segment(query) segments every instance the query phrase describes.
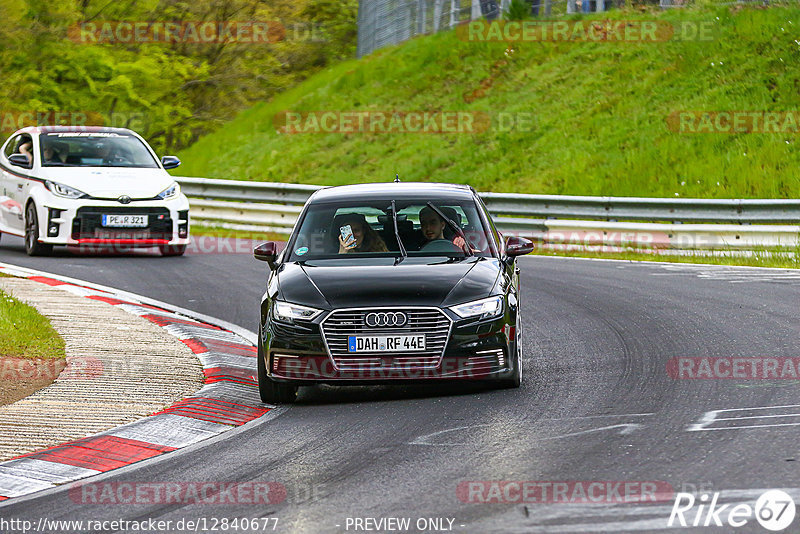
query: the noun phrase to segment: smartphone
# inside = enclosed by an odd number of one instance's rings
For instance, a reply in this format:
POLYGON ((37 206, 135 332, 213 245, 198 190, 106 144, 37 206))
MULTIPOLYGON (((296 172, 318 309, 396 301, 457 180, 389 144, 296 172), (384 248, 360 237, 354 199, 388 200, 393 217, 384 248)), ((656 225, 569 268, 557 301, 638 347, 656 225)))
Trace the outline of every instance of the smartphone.
POLYGON ((353 239, 352 227, 348 224, 340 227, 340 231, 342 239, 346 246, 349 242, 349 241, 353 239))

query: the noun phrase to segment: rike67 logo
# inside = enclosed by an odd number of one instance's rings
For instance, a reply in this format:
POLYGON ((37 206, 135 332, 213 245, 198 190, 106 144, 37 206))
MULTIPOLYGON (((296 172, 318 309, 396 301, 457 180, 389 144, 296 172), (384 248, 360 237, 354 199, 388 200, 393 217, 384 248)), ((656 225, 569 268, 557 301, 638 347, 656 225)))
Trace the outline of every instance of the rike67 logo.
POLYGON ((738 528, 748 524, 753 518, 764 528, 770 531, 782 531, 791 525, 795 517, 796 509, 795 502, 789 494, 781 490, 768 490, 757 498, 754 507, 747 503, 731 503, 719 504, 720 492, 715 492, 712 496, 703 493, 698 499, 691 493, 677 493, 667 525, 669 527, 693 527, 726 526, 738 528))

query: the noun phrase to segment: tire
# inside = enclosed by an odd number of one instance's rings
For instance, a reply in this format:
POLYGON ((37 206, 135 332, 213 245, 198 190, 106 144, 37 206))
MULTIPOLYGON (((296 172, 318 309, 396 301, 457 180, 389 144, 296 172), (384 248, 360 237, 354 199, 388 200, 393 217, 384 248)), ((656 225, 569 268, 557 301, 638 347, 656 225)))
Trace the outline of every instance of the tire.
POLYGON ((268 377, 261 347, 261 342, 259 339, 258 361, 257 365, 258 371, 258 382, 260 398, 263 403, 272 404, 292 404, 297 398, 298 387, 293 385, 276 382, 272 380, 268 377))
POLYGON ((27 207, 26 211, 25 228, 25 245, 26 253, 30 256, 45 256, 52 253, 53 245, 39 242, 39 228, 38 217, 34 203, 30 202, 27 207))
POLYGON ((522 358, 523 354, 522 345, 522 330, 517 319, 516 338, 514 344, 514 356, 512 360, 513 370, 511 376, 500 381, 500 387, 508 389, 521 387, 523 379, 523 363, 522 358))
POLYGON ((163 257, 181 256, 186 252, 187 245, 159 245, 159 249, 163 257))

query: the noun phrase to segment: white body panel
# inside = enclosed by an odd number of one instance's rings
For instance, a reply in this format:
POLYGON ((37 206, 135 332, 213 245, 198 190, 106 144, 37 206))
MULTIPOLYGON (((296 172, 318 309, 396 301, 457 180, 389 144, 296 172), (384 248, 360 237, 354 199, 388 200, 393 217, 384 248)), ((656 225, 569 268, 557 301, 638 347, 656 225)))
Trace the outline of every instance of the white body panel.
MULTIPOLYGON (((134 136, 140 140, 158 163, 158 168, 118 167, 96 167, 76 166, 62 167, 42 166, 39 145, 39 136, 45 133, 42 128, 27 128, 17 132, 8 138, 0 151, 0 232, 24 236, 26 225, 26 210, 31 202, 35 205, 39 226, 39 242, 56 245, 103 245, 122 244, 129 246, 185 245, 189 243, 188 224, 189 201, 181 191, 166 200, 157 196, 176 182, 165 170, 150 146, 134 132, 125 131, 125 135, 134 136), (172 223, 171 232, 167 232, 166 222, 158 240, 136 237, 136 228, 130 228, 131 239, 115 237, 94 237, 74 233, 73 224, 80 208, 85 208, 101 214, 105 208, 109 213, 152 214, 153 208, 165 208, 172 223), (8 146, 20 132, 29 135, 33 142, 34 163, 30 169, 11 164, 6 154, 14 149, 8 146), (76 189, 86 195, 81 198, 67 198, 46 185, 46 181, 76 189), (179 238, 179 225, 185 225, 185 235, 179 238), (57 216, 53 210, 62 210, 57 216), (57 226, 57 232, 51 231, 57 226)), ((120 228, 108 227, 109 235, 120 228)), ((167 215, 158 214, 155 219, 166 219, 167 215)))

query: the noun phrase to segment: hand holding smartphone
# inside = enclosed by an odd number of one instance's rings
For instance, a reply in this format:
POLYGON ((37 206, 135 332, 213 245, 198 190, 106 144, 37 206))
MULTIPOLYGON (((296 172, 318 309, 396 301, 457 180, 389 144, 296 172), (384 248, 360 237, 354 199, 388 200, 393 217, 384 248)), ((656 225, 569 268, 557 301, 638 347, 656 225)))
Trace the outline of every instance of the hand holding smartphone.
POLYGON ((340 227, 340 233, 341 235, 340 242, 346 250, 350 250, 356 247, 356 243, 350 224, 340 227))

